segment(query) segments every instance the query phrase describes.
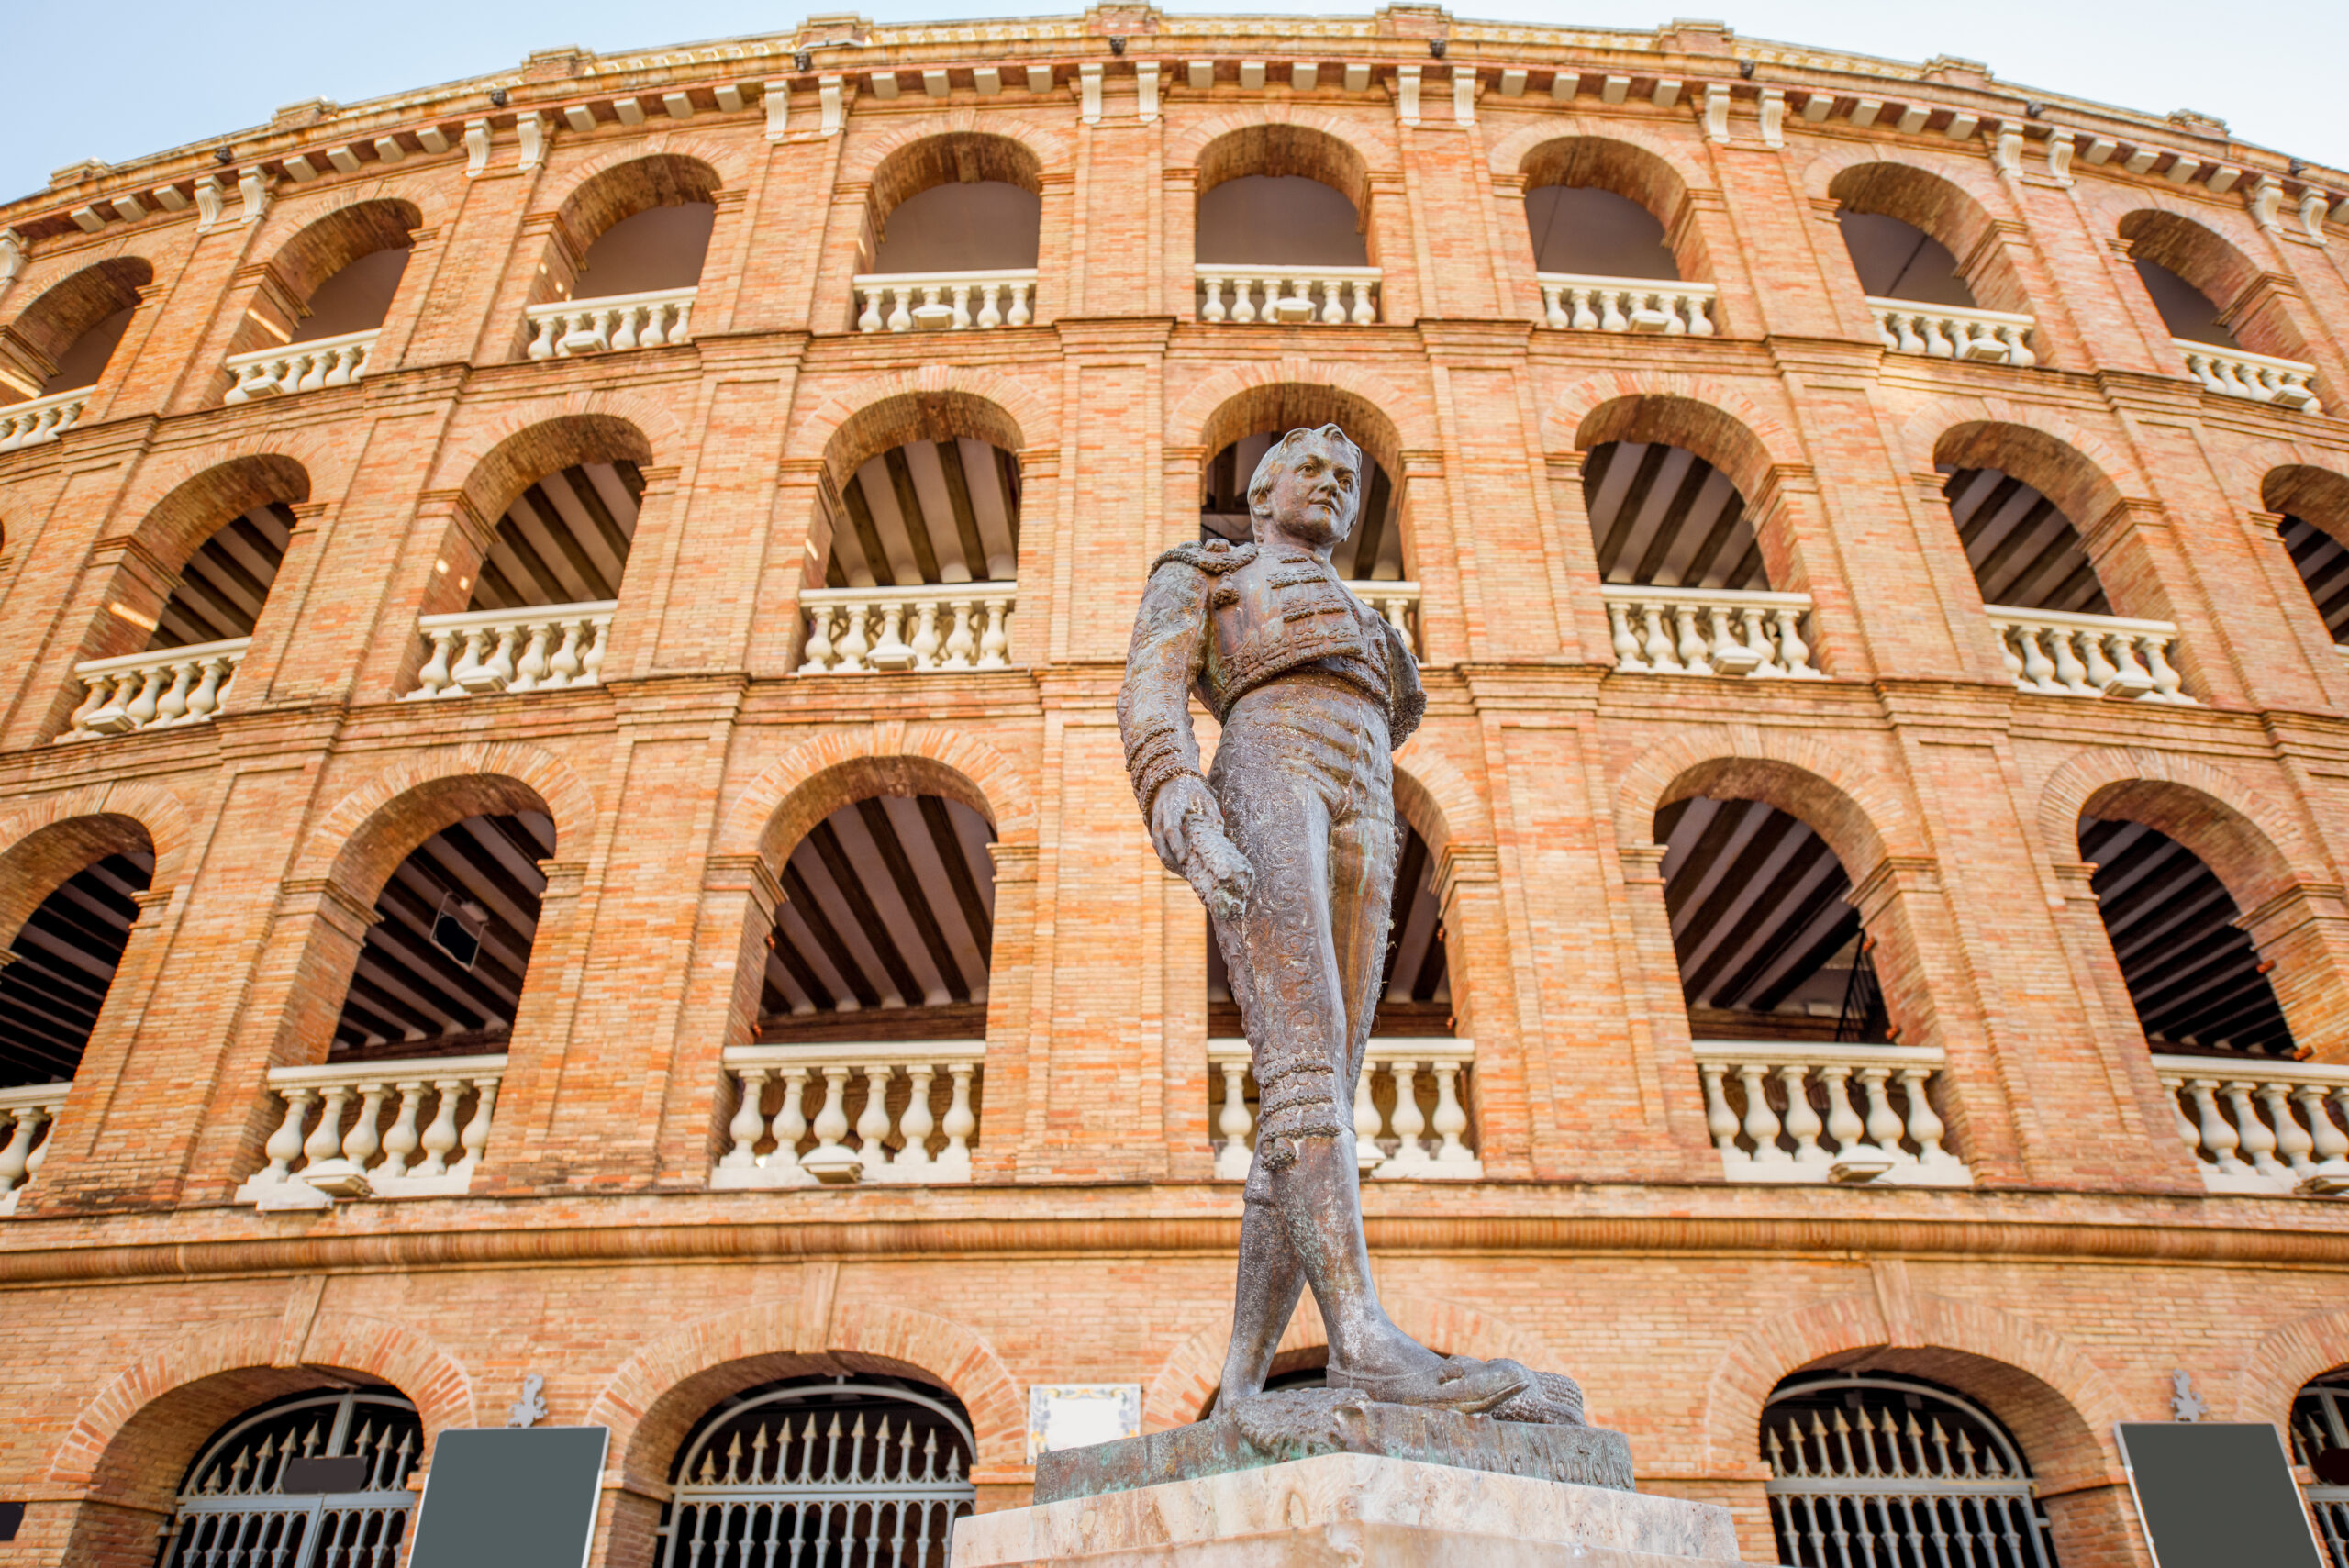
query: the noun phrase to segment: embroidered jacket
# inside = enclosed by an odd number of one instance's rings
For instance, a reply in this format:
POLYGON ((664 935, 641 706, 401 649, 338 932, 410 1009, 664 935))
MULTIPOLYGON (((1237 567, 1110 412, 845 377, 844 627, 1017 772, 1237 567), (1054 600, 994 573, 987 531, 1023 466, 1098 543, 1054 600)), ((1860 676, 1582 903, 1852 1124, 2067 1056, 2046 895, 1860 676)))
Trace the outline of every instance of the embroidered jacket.
POLYGON ((1417 728, 1426 706, 1416 661, 1403 636, 1344 586, 1332 569, 1306 551, 1216 540, 1170 550, 1154 562, 1134 630, 1118 709, 1130 774, 1145 818, 1159 789, 1171 778, 1199 773, 1199 754, 1186 704, 1193 690, 1220 723, 1245 693, 1297 671, 1309 669, 1347 680, 1385 706, 1392 745, 1398 746, 1417 728))

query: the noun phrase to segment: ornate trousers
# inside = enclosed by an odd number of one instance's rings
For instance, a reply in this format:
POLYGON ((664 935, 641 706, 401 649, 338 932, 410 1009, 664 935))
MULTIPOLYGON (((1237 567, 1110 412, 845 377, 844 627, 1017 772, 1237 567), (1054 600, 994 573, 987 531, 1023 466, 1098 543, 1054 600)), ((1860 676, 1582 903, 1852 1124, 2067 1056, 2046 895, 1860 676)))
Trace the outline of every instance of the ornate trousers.
POLYGON ((1246 1193, 1251 1201, 1269 1202, 1268 1173, 1294 1161, 1296 1138, 1343 1136, 1353 1129, 1353 1097, 1381 986, 1400 838, 1394 815, 1388 728, 1383 707, 1357 687, 1331 676, 1302 672, 1242 695, 1225 720, 1208 779, 1232 840, 1254 868, 1251 896, 1237 924, 1219 924, 1216 932, 1246 1029, 1260 1096, 1257 1144, 1246 1193))

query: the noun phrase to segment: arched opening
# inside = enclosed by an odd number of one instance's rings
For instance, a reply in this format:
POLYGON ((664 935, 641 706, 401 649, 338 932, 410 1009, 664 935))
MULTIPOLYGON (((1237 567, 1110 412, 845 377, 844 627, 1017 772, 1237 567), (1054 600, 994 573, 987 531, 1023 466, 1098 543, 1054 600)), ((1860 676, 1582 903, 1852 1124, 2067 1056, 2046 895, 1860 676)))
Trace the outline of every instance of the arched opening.
POLYGON ((1809 1372, 1782 1380, 1763 1407, 1758 1454, 1772 1471, 1766 1488, 1780 1562, 1804 1568, 1840 1568, 1860 1562, 1920 1568, 1943 1561, 2008 1568, 2058 1568, 2048 1520, 2034 1497, 2031 1468, 2017 1440, 1988 1408, 1954 1389, 1912 1376, 1876 1372, 1809 1372))
POLYGON ((1898 351, 2029 367, 2038 361, 2026 341, 2032 328, 2020 279, 2007 260, 1992 220, 1977 201, 1954 183, 1913 166, 1879 160, 1841 171, 1830 183, 1841 235, 1886 348, 1898 351))
POLYGON ((1525 198, 1527 222, 1533 240, 1538 272, 1547 274, 1573 274, 1625 279, 1678 281, 1678 270, 1661 221, 1636 202, 1609 190, 1560 183, 1530 188, 1525 198))
POLYGON ((374 339, 399 286, 421 215, 410 202, 384 199, 353 204, 306 227, 271 259, 234 337, 226 368, 230 380, 224 401, 239 404, 253 397, 347 384, 361 378, 369 366, 374 339))
POLYGON ((1866 295, 1968 309, 1977 307, 1973 292, 1948 248, 1914 225, 1886 214, 1863 212, 1847 208, 1837 214, 1841 236, 1866 295))
MULTIPOLYGON (((100 380, 139 303, 139 291, 153 282, 152 266, 142 258, 123 257, 95 263, 57 283, 26 306, 0 333, 0 406, 24 400, 43 400, 89 389, 100 380)), ((7 423, 0 422, 0 442, 20 446, 28 442, 7 423)), ((62 419, 45 433, 55 434, 71 424, 62 419)))
POLYGON ((1041 240, 1042 165, 1033 151, 1017 139, 974 131, 924 138, 886 156, 874 172, 853 283, 855 327, 863 331, 1016 327, 1030 323, 1041 240))
POLYGON ((407 1488, 412 1473, 424 1462, 422 1420, 413 1403, 387 1385, 345 1385, 287 1394, 233 1417, 207 1440, 187 1469, 156 1561, 165 1568, 325 1568, 328 1564, 396 1562, 404 1547, 416 1494, 407 1488))
POLYGON ((2349 646, 2349 477, 2314 467, 2290 466, 2272 472, 2262 484, 2264 508, 2280 517, 2279 534, 2318 613, 2335 644, 2349 646))
POLYGON ((641 466, 651 455, 640 433, 615 419, 557 420, 509 439, 483 465, 467 489, 496 506, 498 521, 485 550, 471 548, 461 531, 445 548, 428 595, 419 628, 428 651, 412 697, 440 697, 591 686, 599 684, 607 635, 647 489, 641 466))
POLYGON ((1366 324, 1378 318, 1374 296, 1377 279, 1369 227, 1370 205, 1367 166, 1358 151, 1327 133, 1291 124, 1264 124, 1231 131, 1210 141, 1198 156, 1194 243, 1199 279, 1199 318, 1208 321, 1366 324))
POLYGON ((2226 887, 2200 857, 2176 840, 2143 822, 2088 813, 2079 819, 2080 858, 2098 866, 2090 884, 2144 1039, 2156 1052, 2203 1056, 2293 1057, 2298 1051, 2263 962, 2238 919, 2240 911, 2226 887))
POLYGON ((685 343, 691 338, 692 307, 715 223, 718 174, 700 161, 674 154, 657 154, 619 163, 587 179, 562 205, 530 292, 521 351, 535 360, 685 343))
POLYGON ((1999 606, 2064 613, 2107 616, 2111 610, 2093 566, 2085 554, 2077 528, 2056 503, 2020 478, 1995 468, 1958 468, 1943 464, 1943 493, 1986 606, 1995 615, 1999 606))
POLYGON ((945 1564, 954 1521, 974 1511, 975 1489, 969 1479, 975 1444, 967 1411, 949 1391, 910 1377, 863 1371, 852 1375, 786 1378, 721 1398, 694 1425, 669 1466, 672 1493, 658 1529, 657 1568, 761 1568, 785 1561, 852 1568, 945 1564))
POLYGON ((2340 1369, 2310 1381, 2295 1396, 2288 1425, 2293 1463, 2307 1467, 2312 1477, 2304 1489, 2310 1514, 2328 1551, 2331 1568, 2349 1568, 2349 1369, 2340 1369))
POLYGON ((859 413, 833 437, 809 543, 809 583, 800 597, 806 627, 800 669, 805 673, 994 669, 1009 664, 1021 517, 1020 432, 999 408, 976 399, 899 397, 859 413))
POLYGON ((2123 217, 2118 227, 2143 284, 2188 369, 2209 391, 2299 410, 2314 410, 2319 406, 2307 344, 2259 266, 2212 230, 2175 214, 2144 209, 2123 217))
POLYGON ((1709 336, 1716 332, 1714 289, 1701 281, 1707 271, 1701 239, 1687 218, 1686 184, 1669 164, 1650 151, 1610 139, 1585 137, 1548 141, 1529 153, 1522 163, 1525 211, 1547 327, 1561 328, 1709 336))

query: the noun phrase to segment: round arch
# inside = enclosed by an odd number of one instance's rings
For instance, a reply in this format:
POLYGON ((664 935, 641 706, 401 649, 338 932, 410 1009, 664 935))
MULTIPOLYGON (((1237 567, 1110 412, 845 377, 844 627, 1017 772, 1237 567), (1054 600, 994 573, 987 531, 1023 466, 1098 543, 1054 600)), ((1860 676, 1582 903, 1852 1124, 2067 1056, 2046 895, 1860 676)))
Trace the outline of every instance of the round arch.
POLYGON ((836 484, 844 485, 864 462, 885 451, 919 439, 939 440, 967 437, 1018 455, 1026 443, 1018 420, 1000 404, 984 396, 960 390, 933 394, 899 392, 863 405, 833 429, 824 450, 824 462, 836 484))
POLYGON ((1689 728, 1654 745, 1633 761, 1617 784, 1615 826, 1619 843, 1626 847, 1647 843, 1656 812, 1675 801, 1706 793, 1762 801, 1801 819, 1821 836, 1857 884, 1887 859, 1928 856, 1931 845, 1896 785, 1877 772, 1807 735, 1727 727, 1689 728))
POLYGON ((2176 274, 2209 298, 2223 318, 2231 318, 2263 271, 2246 253, 2214 229, 2194 218, 2159 207, 2140 207, 2120 217, 2114 229, 2128 243, 2132 260, 2150 261, 2176 274))
POLYGON ((654 206, 708 202, 729 183, 715 161, 695 154, 711 150, 698 146, 688 152, 674 147, 664 151, 619 153, 581 171, 559 199, 555 230, 574 264, 604 232, 620 221, 654 206))
POLYGON ((1197 126, 1167 149, 1170 166, 1188 161, 1196 166, 1195 192, 1201 195, 1228 180, 1249 175, 1308 177, 1336 189, 1353 205, 1359 220, 1367 228, 1371 205, 1369 175, 1375 161, 1353 139, 1354 126, 1327 113, 1288 106, 1266 106, 1262 109, 1222 115, 1197 126))
POLYGON ((2140 821, 2185 845, 2218 876, 2241 911, 2248 913, 2304 883, 2328 883, 2332 877, 2315 873, 2317 857, 2297 825, 2266 805, 2246 783, 2203 760, 2135 747, 2098 749, 2071 758, 2055 769, 2040 787, 2039 818, 2046 851, 2056 864, 2077 860, 2077 824, 2084 814, 2140 821))
POLYGON ((306 465, 290 455, 270 452, 242 455, 214 463, 174 485, 145 513, 134 528, 134 536, 150 556, 177 570, 223 523, 248 510, 275 502, 300 506, 313 495, 313 480, 306 465))
POLYGON ((2349 1366, 2349 1307, 2310 1313, 2271 1329, 2253 1349, 2235 1382, 2234 1420, 2284 1423, 2299 1391, 2310 1381, 2349 1366))
POLYGON ((2349 474, 2315 465, 2293 463, 2277 466, 2262 476, 2259 492, 2262 508, 2269 512, 2297 517, 2349 546, 2349 474))
POLYGON ((477 742, 446 749, 388 770, 346 791, 307 836, 287 879, 295 885, 324 878, 367 906, 403 859, 432 834, 469 816, 529 810, 545 812, 554 820, 559 844, 568 850, 584 837, 596 814, 594 795, 566 762, 548 751, 521 742, 477 742))
POLYGON ((999 843, 1033 843, 1037 830, 1032 794, 1008 757, 954 728, 890 723, 844 728, 801 744, 767 766, 736 795, 718 837, 715 854, 755 854, 775 865, 812 826, 842 806, 874 794, 935 794, 955 799, 976 812, 996 828, 999 843))
POLYGON ((785 459, 822 460, 837 484, 868 458, 905 439, 920 439, 932 428, 985 440, 1019 454, 1051 444, 1057 427, 1049 403, 1034 388, 993 370, 931 363, 858 381, 828 397, 801 418, 787 439, 785 459), (933 415, 947 423, 925 428, 918 422, 933 415), (960 419, 971 424, 958 428, 952 422, 960 419))
POLYGON ((1423 733, 1414 736, 1395 757, 1394 792, 1397 809, 1427 844, 1431 855, 1439 858, 1453 841, 1491 843, 1482 802, 1472 784, 1453 762, 1440 754, 1423 733))
POLYGON ((1947 427, 1933 441, 1931 459, 1935 465, 1954 469, 1993 468, 2020 479, 2054 502, 2084 535, 2123 502, 2123 495, 2108 470, 2077 446, 2035 425, 1995 419, 1977 419, 1947 427))
POLYGON ((1643 393, 1612 398, 1588 410, 1576 426, 1572 446, 1582 452, 1609 441, 1658 443, 1689 450, 1726 474, 1753 506, 1767 486, 1774 465, 1765 444, 1749 425, 1720 406, 1675 394, 1643 393))
POLYGON ((1401 485, 1404 442, 1394 422, 1375 400, 1332 380, 1265 380, 1233 390, 1199 424, 1198 445, 1210 456, 1246 436, 1267 430, 1287 430, 1336 423, 1384 469, 1395 484, 1401 485))
POLYGON ((653 462, 653 447, 638 422, 619 413, 582 409, 542 417, 503 434, 488 450, 472 459, 461 492, 467 505, 483 519, 497 519, 529 485, 547 473, 578 463, 625 459, 647 466, 653 462))
POLYGON ((1710 278, 1709 261, 1695 226, 1687 222, 1689 182, 1680 168, 1658 150, 1610 135, 1578 133, 1551 136, 1525 146, 1512 172, 1520 177, 1528 192, 1549 186, 1595 188, 1628 199, 1650 214, 1662 227, 1682 281, 1703 282, 1710 278))
POLYGON ((231 356, 275 345, 283 333, 294 331, 305 308, 325 283, 362 258, 384 250, 406 250, 425 220, 417 204, 399 195, 350 200, 315 217, 279 245, 264 265, 268 284, 254 296, 229 344, 231 356))
POLYGON ((983 132, 965 126, 938 125, 897 138, 874 161, 869 177, 868 215, 877 226, 901 203, 928 190, 951 183, 999 182, 1041 196, 1046 161, 1026 138, 991 128, 983 132))
POLYGON ((28 398, 42 395, 41 387, 58 370, 66 354, 84 333, 116 313, 138 306, 139 290, 154 283, 154 265, 146 257, 128 253, 90 263, 66 274, 32 297, 0 329, 0 366, 8 373, 0 384, 28 398))
POLYGON ((0 948, 13 941, 25 918, 67 877, 96 858, 131 849, 153 853, 156 862, 151 887, 160 892, 175 888, 184 877, 193 828, 184 803, 161 786, 141 783, 116 783, 86 786, 30 803, 0 820, 0 948))
MULTIPOLYGON (((1873 156, 1852 155, 1827 175, 1824 193, 1840 204, 1842 211, 1895 218, 1932 238, 1951 253, 1977 305, 1987 309, 2028 314, 2031 304, 2020 278, 1998 239, 1996 221, 1978 195, 1953 175, 1869 149, 1873 156)), ((1818 172, 1826 173, 1831 165, 1823 160, 1818 172)))

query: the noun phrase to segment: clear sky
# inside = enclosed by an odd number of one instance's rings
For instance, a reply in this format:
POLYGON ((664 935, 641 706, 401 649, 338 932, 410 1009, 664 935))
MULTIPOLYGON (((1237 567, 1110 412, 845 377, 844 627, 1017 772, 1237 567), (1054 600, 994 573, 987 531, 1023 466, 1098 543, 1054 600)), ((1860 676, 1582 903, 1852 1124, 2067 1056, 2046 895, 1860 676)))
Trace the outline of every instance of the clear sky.
MULTIPOLYGON (((569 44, 602 51, 788 30, 806 12, 738 0, 646 6, 640 0, 569 0, 559 7, 490 0, 405 0, 282 8, 122 0, 94 15, 55 0, 21 0, 7 25, 11 111, 0 148, 0 200, 45 189, 50 171, 89 156, 114 162, 261 124, 277 106, 316 97, 348 103, 515 66, 531 50, 569 44)), ((1455 16, 1647 29, 1685 13, 1719 17, 1742 35, 1919 61, 1943 53, 1987 62, 1999 80, 2160 114, 2186 106, 2221 117, 2240 138, 2336 169, 2349 164, 2349 117, 2343 114, 2342 62, 2349 58, 2349 0, 1615 0, 1570 11, 1542 0, 1457 0, 1455 16)), ((881 21, 1073 12, 1079 4, 988 4, 986 0, 868 0, 864 13, 881 21)), ((1170 11, 1343 14, 1332 6, 1244 0, 1230 6, 1174 5, 1170 11)), ((849 9, 852 0, 825 0, 817 9, 849 9)))

